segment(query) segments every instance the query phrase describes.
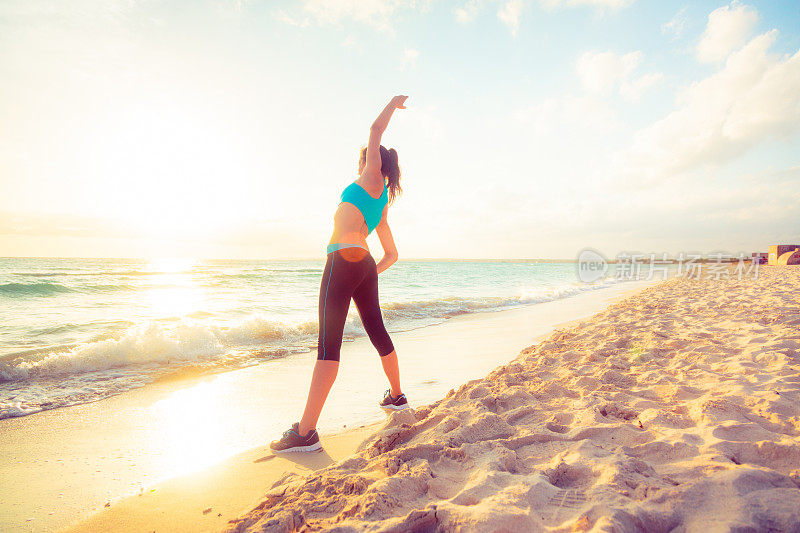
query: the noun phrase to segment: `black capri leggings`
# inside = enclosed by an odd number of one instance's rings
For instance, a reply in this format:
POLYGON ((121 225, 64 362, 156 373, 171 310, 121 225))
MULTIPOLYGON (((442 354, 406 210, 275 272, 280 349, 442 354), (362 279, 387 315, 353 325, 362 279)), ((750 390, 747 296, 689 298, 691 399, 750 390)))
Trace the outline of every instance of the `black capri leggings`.
POLYGON ((327 253, 327 261, 322 277, 319 300, 319 317, 318 360, 339 361, 344 325, 347 317, 351 297, 355 304, 366 332, 381 358, 395 351, 393 344, 384 325, 379 305, 377 268, 373 258, 366 250, 356 247, 350 247, 327 253))

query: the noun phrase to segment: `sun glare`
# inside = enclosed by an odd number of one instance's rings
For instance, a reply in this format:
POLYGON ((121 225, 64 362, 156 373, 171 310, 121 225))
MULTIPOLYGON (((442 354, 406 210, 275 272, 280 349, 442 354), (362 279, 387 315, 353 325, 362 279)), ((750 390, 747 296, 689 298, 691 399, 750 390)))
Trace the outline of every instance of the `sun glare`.
POLYGON ((197 260, 184 258, 162 258, 151 260, 145 268, 145 271, 153 273, 149 280, 149 288, 143 293, 143 301, 147 302, 154 316, 165 317, 181 317, 198 310, 202 309, 206 296, 204 288, 198 284, 192 271, 193 267, 197 264, 197 260))
POLYGON ((186 272, 192 269, 197 264, 197 260, 190 258, 168 257, 150 259, 144 271, 158 273, 173 273, 186 272))
POLYGON ((226 422, 230 414, 221 398, 225 395, 223 380, 213 380, 171 393, 168 397, 153 404, 151 410, 162 420, 158 426, 162 429, 154 438, 162 442, 153 448, 163 450, 164 463, 161 474, 163 478, 196 471, 220 461, 231 454, 230 440, 226 437, 232 430, 226 422))

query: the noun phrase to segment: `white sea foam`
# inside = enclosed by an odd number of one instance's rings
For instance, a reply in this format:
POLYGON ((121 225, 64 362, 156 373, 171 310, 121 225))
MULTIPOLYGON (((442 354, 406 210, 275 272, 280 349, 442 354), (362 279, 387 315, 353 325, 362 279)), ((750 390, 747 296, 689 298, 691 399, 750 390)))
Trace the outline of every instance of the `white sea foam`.
POLYGON ((183 322, 173 327, 166 327, 157 323, 149 323, 131 327, 118 339, 108 339, 82 344, 65 351, 55 351, 37 360, 0 365, 0 379, 14 381, 35 378, 69 375, 155 362, 168 364, 172 362, 195 360, 216 356, 223 352, 223 347, 212 329, 183 322))
MULTIPOLYGON (((309 321, 293 324, 270 320, 261 315, 255 315, 238 324, 225 328, 183 319, 177 325, 151 322, 130 326, 119 336, 81 344, 65 350, 56 350, 33 359, 0 362, 0 381, 16 381, 78 374, 154 363, 166 365, 190 362, 205 362, 224 357, 230 350, 256 346, 284 344, 310 346, 316 341, 317 321, 309 321)), ((452 297, 391 303, 383 305, 383 314, 389 329, 395 331, 415 326, 414 321, 441 320, 464 314, 548 301, 606 285, 605 284, 581 286, 542 288, 511 297, 452 297)), ((356 337, 364 334, 357 313, 352 309, 345 327, 345 337, 356 337)))
MULTIPOLYGON (((28 323, 27 329, 7 329, 20 337, 0 348, 0 418, 22 416, 46 409, 96 400, 150 383, 162 376, 198 371, 220 371, 315 348, 317 340, 316 299, 321 268, 311 262, 233 263, 170 275, 157 284, 127 285, 126 276, 150 275, 147 271, 129 270, 121 263, 101 272, 82 260, 29 260, 15 262, 4 276, 0 261, 0 283, 4 289, 3 298, 14 298, 14 304, 27 315, 8 315, 19 324, 28 323), (88 279, 79 282, 40 283, 31 279, 44 277, 51 268, 55 275, 68 275, 58 269, 66 265, 88 279), (64 322, 50 324, 52 307, 64 306, 64 322), (171 310, 172 303, 191 302, 190 308, 171 310), (147 310, 150 302, 165 309, 147 310), (203 307, 208 300, 218 306, 203 307)), ((384 319, 390 332, 423 327, 463 314, 490 311, 548 301, 608 285, 613 279, 591 285, 569 283, 574 268, 569 265, 458 263, 421 263, 402 265, 387 276, 388 299, 382 291, 384 319), (419 295, 405 300, 397 298, 407 294, 419 295)), ((366 335, 353 305, 343 333, 346 340, 366 335)))

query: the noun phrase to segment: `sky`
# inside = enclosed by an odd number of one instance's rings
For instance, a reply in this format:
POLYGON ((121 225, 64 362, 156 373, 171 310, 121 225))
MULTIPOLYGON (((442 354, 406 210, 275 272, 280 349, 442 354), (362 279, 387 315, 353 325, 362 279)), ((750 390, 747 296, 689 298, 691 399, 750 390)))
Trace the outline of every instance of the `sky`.
MULTIPOLYGON (((356 177, 358 151, 367 141, 370 124, 394 94, 409 94, 407 109, 395 113, 382 142, 398 150, 404 193, 388 212, 400 258, 574 258, 587 246, 613 258, 617 253, 732 253, 766 251, 768 244, 800 241, 800 2, 790 1, 499 0, 423 1, 365 0, 239 1, 81 0, 69 1, 3 0, 0 13, 0 256, 260 258, 322 258, 332 230, 332 220, 341 190, 356 177)), ((368 241, 376 257, 382 252, 374 233, 368 241)))

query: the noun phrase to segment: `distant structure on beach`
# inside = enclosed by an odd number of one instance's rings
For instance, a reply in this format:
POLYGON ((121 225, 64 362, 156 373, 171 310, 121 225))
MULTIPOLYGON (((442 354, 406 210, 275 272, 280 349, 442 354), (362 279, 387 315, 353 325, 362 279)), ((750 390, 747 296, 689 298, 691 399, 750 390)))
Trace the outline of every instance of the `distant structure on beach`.
POLYGON ((752 255, 751 261, 755 264, 766 264, 768 260, 768 255, 767 253, 757 252, 753 252, 752 255))
POLYGON ((769 245, 768 264, 770 265, 800 265, 800 245, 769 245))

